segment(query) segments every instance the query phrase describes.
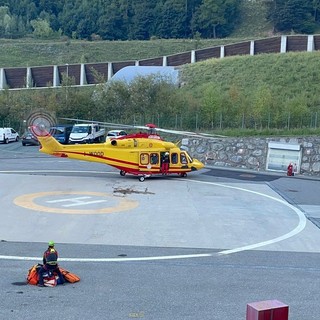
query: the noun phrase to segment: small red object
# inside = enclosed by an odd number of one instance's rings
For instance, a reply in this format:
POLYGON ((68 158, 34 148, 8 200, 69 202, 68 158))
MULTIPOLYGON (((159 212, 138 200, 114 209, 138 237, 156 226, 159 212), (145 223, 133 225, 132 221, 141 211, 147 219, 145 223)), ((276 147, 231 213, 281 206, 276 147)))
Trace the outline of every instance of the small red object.
POLYGON ((151 128, 156 128, 156 125, 151 123, 149 123, 145 125, 146 127, 151 128))
POLYGON ((247 305, 247 309, 246 320, 288 320, 289 312, 289 306, 277 300, 266 300, 268 301, 263 301, 248 303, 247 305))

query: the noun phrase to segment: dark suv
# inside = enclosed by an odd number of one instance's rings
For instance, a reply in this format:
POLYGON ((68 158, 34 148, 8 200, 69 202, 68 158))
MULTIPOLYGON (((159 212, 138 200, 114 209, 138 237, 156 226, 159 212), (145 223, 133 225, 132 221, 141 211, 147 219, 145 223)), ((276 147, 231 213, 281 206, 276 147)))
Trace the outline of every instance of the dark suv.
POLYGON ((68 144, 71 131, 73 127, 73 125, 58 125, 50 128, 50 133, 59 143, 64 144, 68 144))

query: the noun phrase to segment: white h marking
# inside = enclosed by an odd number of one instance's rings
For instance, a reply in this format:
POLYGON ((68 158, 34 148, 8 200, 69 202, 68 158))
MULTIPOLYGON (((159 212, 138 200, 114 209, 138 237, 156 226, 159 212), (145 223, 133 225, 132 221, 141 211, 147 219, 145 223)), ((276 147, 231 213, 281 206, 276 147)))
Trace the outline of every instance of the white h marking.
POLYGON ((93 197, 87 196, 83 196, 85 197, 80 197, 65 199, 54 200, 46 201, 48 203, 56 203, 67 202, 71 202, 71 203, 61 205, 64 207, 68 207, 77 206, 88 205, 98 203, 107 202, 107 200, 99 200, 85 201, 81 201, 85 199, 90 199, 93 197))

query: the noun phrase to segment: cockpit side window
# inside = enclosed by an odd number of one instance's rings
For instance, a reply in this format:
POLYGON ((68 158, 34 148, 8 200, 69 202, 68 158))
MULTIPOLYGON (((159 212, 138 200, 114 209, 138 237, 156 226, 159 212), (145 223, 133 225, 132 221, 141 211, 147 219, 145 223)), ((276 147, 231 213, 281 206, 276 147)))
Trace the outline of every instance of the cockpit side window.
POLYGON ((187 164, 188 163, 187 160, 185 153, 181 153, 180 156, 180 160, 181 164, 187 164))

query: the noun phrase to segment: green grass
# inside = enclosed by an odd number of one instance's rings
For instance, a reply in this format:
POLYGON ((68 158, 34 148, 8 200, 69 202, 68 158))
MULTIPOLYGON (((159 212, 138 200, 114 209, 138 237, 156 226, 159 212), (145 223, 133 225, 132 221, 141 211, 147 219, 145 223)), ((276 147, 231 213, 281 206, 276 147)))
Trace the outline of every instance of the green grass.
POLYGON ((162 40, 162 39, 146 41, 97 41, 93 42, 85 41, 75 41, 71 40, 63 41, 36 40, 36 39, 15 40, 1 39, 1 44, 0 67, 21 67, 32 66, 55 65, 84 63, 107 62, 138 60, 157 57, 190 51, 196 49, 218 46, 231 43, 242 42, 239 38, 225 39, 212 39, 190 40, 178 39, 162 40))
POLYGON ((220 59, 212 59, 190 65, 184 65, 182 68, 182 81, 188 89, 196 89, 209 83, 216 87, 220 87, 223 91, 229 90, 231 86, 235 86, 246 91, 251 88, 253 89, 263 85, 269 87, 274 94, 286 94, 287 96, 301 94, 318 94, 320 79, 320 74, 318 71, 320 67, 320 51, 310 52, 278 54, 266 54, 255 56, 237 56, 220 59))
POLYGON ((269 135, 273 132, 262 133, 268 128, 287 129, 299 128, 299 133, 319 134, 313 130, 305 128, 320 128, 320 97, 319 93, 320 73, 320 51, 314 52, 295 52, 283 54, 266 54, 254 56, 238 56, 207 60, 196 64, 184 65, 181 69, 181 80, 184 85, 182 89, 185 95, 191 94, 202 108, 203 112, 207 112, 201 121, 205 122, 207 118, 214 122, 214 128, 219 129, 220 125, 219 118, 223 119, 222 128, 256 128, 255 133, 269 135))

